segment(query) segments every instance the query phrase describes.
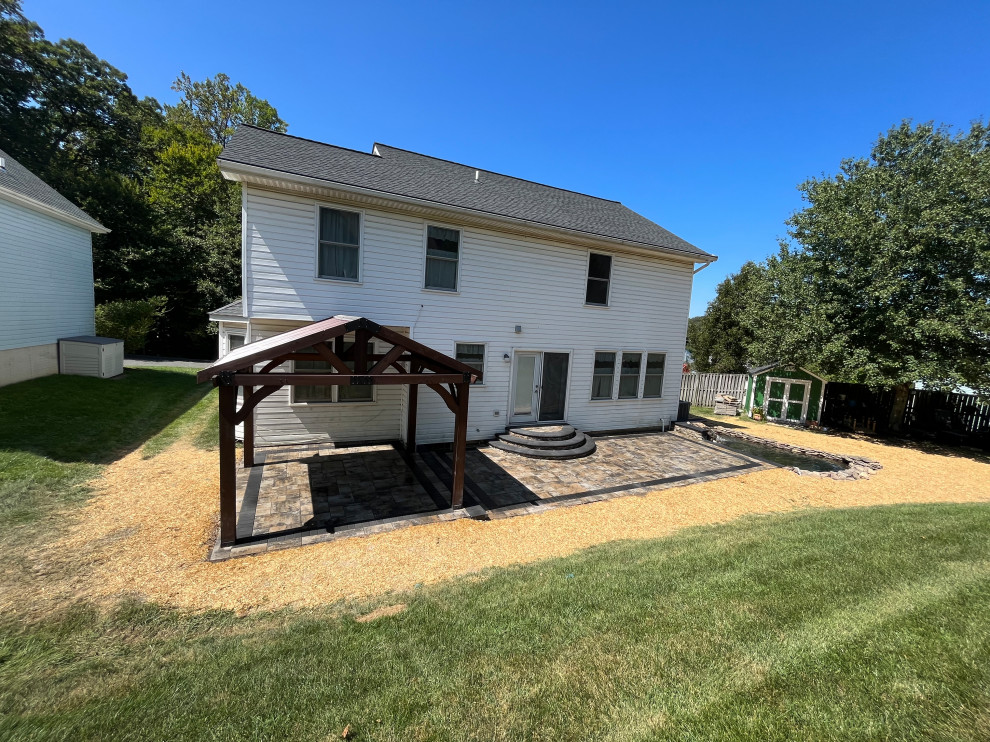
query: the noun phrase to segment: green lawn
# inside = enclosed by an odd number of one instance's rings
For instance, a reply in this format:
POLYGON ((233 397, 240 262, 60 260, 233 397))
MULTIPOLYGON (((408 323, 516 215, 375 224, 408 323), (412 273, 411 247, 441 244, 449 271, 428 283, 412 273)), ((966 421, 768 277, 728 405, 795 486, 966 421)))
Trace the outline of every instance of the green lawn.
MULTIPOLYGON (((353 616, 390 601, 235 617, 228 613, 186 615, 154 605, 124 604, 109 612, 74 606, 30 624, 0 615, 0 740, 317 740, 338 739, 347 724, 356 740, 706 740, 865 739, 986 740, 990 729, 990 505, 933 505, 825 511, 751 518, 657 540, 611 543, 564 559, 488 572, 394 597, 409 606, 403 613, 360 624, 353 616)), ((24 385, 0 401, 13 398, 30 435, 15 438, 3 427, 3 447, 38 457, 52 467, 101 466, 115 449, 153 455, 175 440, 204 438, 213 408, 186 374, 141 371, 120 382, 89 387, 77 379, 44 379, 34 414, 24 385), (107 439, 39 422, 56 396, 73 408, 76 425, 102 425, 107 439), (102 405, 81 399, 81 390, 107 396, 102 405)), ((4 470, 7 484, 32 475, 30 468, 4 470)), ((65 506, 59 478, 46 507, 65 506)))
POLYGON ((89 492, 82 484, 98 474, 101 467, 141 445, 152 455, 184 433, 190 433, 204 445, 210 445, 213 431, 207 429, 217 406, 209 385, 195 385, 194 371, 183 369, 127 369, 122 379, 106 380, 74 376, 52 376, 0 388, 0 546, 14 537, 34 532, 33 525, 59 508, 85 499, 89 492))

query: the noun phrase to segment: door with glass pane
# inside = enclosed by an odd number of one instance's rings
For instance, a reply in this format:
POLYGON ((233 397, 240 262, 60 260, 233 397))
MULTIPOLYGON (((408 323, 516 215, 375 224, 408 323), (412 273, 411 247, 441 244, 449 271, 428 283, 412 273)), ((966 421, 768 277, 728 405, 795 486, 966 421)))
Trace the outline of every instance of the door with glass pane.
POLYGON ((533 352, 516 352, 515 357, 513 383, 511 418, 512 422, 536 422, 539 406, 539 381, 541 376, 540 367, 541 354, 533 352))
POLYGON ((538 386, 539 408, 539 420, 543 422, 552 421, 563 421, 565 412, 569 359, 569 354, 563 353, 545 352, 542 356, 542 365, 541 382, 538 386))

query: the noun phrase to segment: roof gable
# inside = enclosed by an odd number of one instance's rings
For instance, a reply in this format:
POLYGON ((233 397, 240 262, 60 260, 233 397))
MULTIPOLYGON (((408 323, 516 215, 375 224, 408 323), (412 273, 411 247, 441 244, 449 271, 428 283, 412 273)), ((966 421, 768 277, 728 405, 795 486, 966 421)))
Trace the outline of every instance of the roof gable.
POLYGON ((39 178, 13 158, 0 149, 0 156, 4 161, 4 167, 0 169, 0 194, 6 192, 19 200, 26 200, 57 217, 60 216, 96 232, 104 233, 109 231, 84 211, 39 178))
POLYGON ((244 125, 239 128, 219 158, 220 164, 240 164, 379 192, 536 224, 634 243, 696 257, 699 262, 709 262, 714 257, 617 202, 545 185, 376 143, 371 154, 244 125))

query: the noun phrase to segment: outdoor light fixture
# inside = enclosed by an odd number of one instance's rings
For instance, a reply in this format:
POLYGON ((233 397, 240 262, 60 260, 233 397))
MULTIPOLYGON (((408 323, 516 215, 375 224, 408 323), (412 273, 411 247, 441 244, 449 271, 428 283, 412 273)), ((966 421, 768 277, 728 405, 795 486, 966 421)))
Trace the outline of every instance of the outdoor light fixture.
POLYGON ((503 356, 503 360, 505 361, 509 361, 510 359, 510 355, 507 353, 506 352, 503 356))
POLYGON ((522 326, 520 325, 516 325, 515 328, 515 333, 518 334, 522 332, 522 326))

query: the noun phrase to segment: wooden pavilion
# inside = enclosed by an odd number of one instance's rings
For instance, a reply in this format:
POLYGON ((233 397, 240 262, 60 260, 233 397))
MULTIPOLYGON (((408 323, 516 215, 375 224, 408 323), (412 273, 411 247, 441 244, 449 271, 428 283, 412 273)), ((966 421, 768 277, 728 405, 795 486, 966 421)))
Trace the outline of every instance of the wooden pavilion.
POLYGON ((451 509, 463 507, 469 391, 470 383, 481 378, 478 370, 364 317, 336 316, 250 343, 234 350, 197 374, 197 382, 212 380, 219 390, 220 502, 220 542, 224 547, 236 542, 236 477, 235 426, 243 423, 243 466, 254 466, 254 410, 262 400, 286 385, 326 386, 383 385, 400 384, 409 386, 406 449, 415 452, 418 387, 423 384, 438 393, 455 416, 451 509), (334 370, 330 373, 306 373, 275 371, 285 363, 299 360, 324 360, 334 370), (393 346, 383 354, 368 353, 368 346, 373 337, 393 346), (243 388, 242 403, 237 410, 238 386, 243 388), (354 333, 354 343, 345 344, 344 336, 354 333))

